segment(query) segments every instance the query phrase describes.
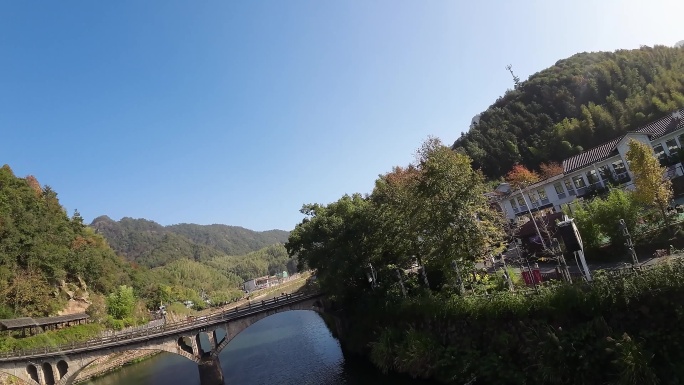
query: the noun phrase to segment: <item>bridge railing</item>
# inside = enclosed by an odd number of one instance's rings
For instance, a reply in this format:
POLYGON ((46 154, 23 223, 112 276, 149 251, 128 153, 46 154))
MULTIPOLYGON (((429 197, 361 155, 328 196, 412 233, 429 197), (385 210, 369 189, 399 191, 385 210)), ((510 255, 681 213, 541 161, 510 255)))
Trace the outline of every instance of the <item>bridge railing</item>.
POLYGON ((141 338, 147 338, 171 334, 188 329, 192 329, 207 325, 211 325, 219 322, 241 317, 246 315, 260 312, 270 308, 277 308, 286 304, 295 303, 308 298, 314 297, 318 294, 290 294, 266 300, 250 301, 244 305, 201 316, 190 316, 186 319, 146 328, 133 330, 128 332, 97 338, 78 343, 43 347, 41 348, 0 352, 0 361, 10 358, 46 355, 52 353, 66 353, 88 348, 107 345, 114 343, 141 338))

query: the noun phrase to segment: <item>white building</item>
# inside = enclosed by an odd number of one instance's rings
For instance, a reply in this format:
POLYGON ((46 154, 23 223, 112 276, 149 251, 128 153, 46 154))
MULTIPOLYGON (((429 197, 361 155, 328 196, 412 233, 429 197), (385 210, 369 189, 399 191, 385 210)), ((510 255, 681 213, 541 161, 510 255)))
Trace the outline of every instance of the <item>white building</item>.
POLYGON ((509 185, 505 183, 496 188, 497 202, 509 220, 528 213, 528 204, 531 212, 548 209, 557 212, 561 211, 561 206, 574 200, 591 194, 597 190, 604 189, 610 184, 629 188, 633 177, 626 159, 629 141, 633 139, 650 145, 663 163, 668 165, 667 178, 683 175, 682 166, 678 159, 674 160, 669 157, 676 155, 679 149, 684 147, 684 108, 637 130, 629 132, 613 140, 566 159, 563 162, 563 173, 528 186, 523 190, 512 191, 509 185))

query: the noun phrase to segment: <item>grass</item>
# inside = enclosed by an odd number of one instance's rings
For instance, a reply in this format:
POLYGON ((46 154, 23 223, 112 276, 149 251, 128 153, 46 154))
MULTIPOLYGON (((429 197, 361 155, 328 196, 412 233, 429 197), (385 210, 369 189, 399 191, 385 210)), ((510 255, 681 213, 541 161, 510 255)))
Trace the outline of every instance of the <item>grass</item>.
POLYGON ((45 347, 49 347, 82 342, 98 337, 105 327, 99 324, 91 323, 93 324, 78 325, 54 331, 50 331, 32 336, 21 338, 15 338, 11 336, 7 336, 0 338, 0 352, 6 352, 16 350, 27 350, 45 347))

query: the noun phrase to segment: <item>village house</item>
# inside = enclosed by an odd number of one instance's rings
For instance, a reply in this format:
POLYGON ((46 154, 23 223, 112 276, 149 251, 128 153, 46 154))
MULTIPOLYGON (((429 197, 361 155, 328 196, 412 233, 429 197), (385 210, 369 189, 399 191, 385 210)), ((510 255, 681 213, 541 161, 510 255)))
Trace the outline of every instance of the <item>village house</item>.
POLYGON ((629 148, 629 141, 633 139, 647 144, 652 148, 655 154, 667 168, 666 177, 670 179, 684 175, 678 152, 684 147, 684 108, 635 131, 631 131, 610 141, 563 160, 563 173, 543 180, 521 189, 512 189, 508 183, 501 183, 493 193, 494 199, 509 220, 514 220, 531 212, 561 212, 561 206, 580 198, 588 197, 605 189, 610 185, 629 189, 633 187, 633 177, 626 159, 626 155, 629 148))

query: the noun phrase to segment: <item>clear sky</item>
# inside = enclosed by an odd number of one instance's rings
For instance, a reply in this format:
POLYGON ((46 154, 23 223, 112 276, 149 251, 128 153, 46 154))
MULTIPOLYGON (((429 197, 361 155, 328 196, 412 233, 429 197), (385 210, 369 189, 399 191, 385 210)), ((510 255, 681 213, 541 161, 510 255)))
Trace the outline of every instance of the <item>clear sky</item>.
POLYGON ((303 218, 299 211, 303 203, 330 203, 346 193, 371 192, 375 178, 395 165, 408 165, 421 142, 432 134, 451 145, 477 113, 482 112, 513 84, 505 66, 509 63, 522 79, 574 53, 674 43, 684 39, 684 2, 655 0, 497 1, 340 1, 170 1, 5 1, 0 2, 0 164, 8 163, 19 177, 31 174, 55 190, 70 214, 77 208, 88 223, 97 216, 148 218, 165 225, 184 222, 204 224, 223 223, 259 230, 292 228, 303 218))

